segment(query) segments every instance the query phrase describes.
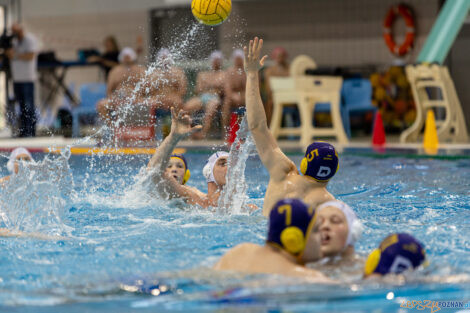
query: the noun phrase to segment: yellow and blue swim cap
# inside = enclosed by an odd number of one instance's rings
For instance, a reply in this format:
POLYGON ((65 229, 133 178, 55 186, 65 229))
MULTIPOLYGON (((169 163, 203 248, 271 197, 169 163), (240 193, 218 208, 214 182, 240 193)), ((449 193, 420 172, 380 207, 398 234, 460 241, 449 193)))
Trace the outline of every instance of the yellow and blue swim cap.
POLYGON ((184 185, 189 179, 191 175, 189 169, 188 170, 188 165, 186 160, 184 156, 185 155, 179 154, 173 154, 169 157, 172 158, 176 158, 182 160, 184 164, 185 168, 185 173, 183 177, 183 181, 182 184, 184 185))
POLYGON ((425 261, 426 257, 424 246, 411 235, 404 233, 397 233, 390 235, 382 241, 378 249, 376 249, 369 255, 365 265, 364 272, 365 276, 376 274, 385 275, 390 273, 397 274, 409 269, 418 267, 425 261))
POLYGON ((270 212, 269 221, 269 227, 267 239, 267 242, 279 246, 283 249, 294 255, 298 255, 304 251, 308 235, 315 222, 316 218, 315 209, 312 207, 309 208, 304 202, 298 199, 284 199, 277 202, 270 212))
POLYGON ((324 142, 315 142, 308 146, 304 157, 301 162, 300 169, 301 173, 305 175, 313 178, 318 181, 327 181, 333 177, 339 168, 339 164, 338 155, 335 149, 331 144, 324 142))

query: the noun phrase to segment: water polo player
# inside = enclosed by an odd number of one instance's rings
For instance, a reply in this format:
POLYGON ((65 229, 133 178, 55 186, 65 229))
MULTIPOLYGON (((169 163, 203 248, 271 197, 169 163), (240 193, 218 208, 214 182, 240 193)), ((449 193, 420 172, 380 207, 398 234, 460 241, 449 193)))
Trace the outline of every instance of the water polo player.
POLYGON ((282 199, 275 204, 270 212, 268 233, 265 245, 261 246, 253 243, 242 243, 233 248, 224 255, 213 268, 217 270, 250 273, 264 273, 298 277, 318 282, 332 282, 320 272, 306 267, 303 264, 321 259, 320 235, 315 208, 307 206, 301 199, 282 199))
POLYGON ((185 112, 181 110, 176 114, 173 108, 171 110, 172 122, 170 134, 166 137, 157 149, 149 162, 147 168, 151 172, 151 176, 159 194, 172 198, 180 196, 180 191, 174 189, 176 185, 180 185, 183 190, 186 189, 190 192, 194 193, 200 197, 206 196, 194 187, 184 186, 190 177, 190 173, 187 160, 182 154, 171 154, 180 140, 201 129, 200 125, 191 127, 191 118, 185 112))
MULTIPOLYGON (((205 208, 212 206, 217 206, 220 195, 226 183, 227 164, 229 153, 222 151, 218 151, 210 156, 206 164, 203 169, 203 174, 206 178, 208 189, 207 195, 203 193, 195 188, 184 186, 181 184, 176 184, 170 181, 170 185, 175 194, 185 199, 190 203, 199 205, 205 208)), ((177 181, 175 174, 167 173, 167 175, 173 177, 177 181)), ((177 158, 176 156, 171 158, 177 158)), ((176 173, 177 169, 174 170, 176 173)))
POLYGON ((19 162, 30 162, 34 161, 31 154, 27 149, 22 147, 18 147, 11 152, 9 159, 7 163, 7 168, 9 172, 11 175, 6 177, 0 178, 0 184, 4 183, 10 179, 12 175, 17 174, 18 174, 19 168, 19 162))
POLYGON ((246 102, 248 126, 252 134, 260 157, 262 162, 269 172, 270 179, 265 196, 263 210, 263 215, 268 216, 271 208, 279 199, 288 198, 300 198, 309 205, 315 207, 322 203, 336 199, 326 190, 327 182, 336 174, 338 167, 338 156, 333 146, 325 142, 314 142, 307 149, 300 168, 303 175, 300 175, 294 163, 281 151, 266 122, 266 116, 260 95, 259 86, 259 68, 264 65, 265 57, 259 59, 263 41, 256 38, 250 42, 249 47, 245 47, 245 70, 247 74, 246 102))
POLYGON ((211 206, 216 206, 221 193, 226 183, 227 166, 229 153, 222 151, 218 151, 210 156, 206 164, 203 169, 203 175, 205 176, 208 186, 208 195, 207 193, 208 200, 211 206))
POLYGON ((325 202, 317 207, 318 223, 319 223, 321 238, 321 246, 322 252, 325 257, 335 257, 339 256, 344 259, 353 259, 354 255, 354 245, 361 236, 363 227, 353 210, 346 204, 337 200, 325 202))
POLYGON ((405 233, 398 233, 387 236, 381 243, 379 248, 370 253, 366 262, 364 270, 364 277, 368 277, 381 276, 389 274, 400 274, 408 270, 416 268, 425 263, 426 255, 423 244, 410 235, 405 233))

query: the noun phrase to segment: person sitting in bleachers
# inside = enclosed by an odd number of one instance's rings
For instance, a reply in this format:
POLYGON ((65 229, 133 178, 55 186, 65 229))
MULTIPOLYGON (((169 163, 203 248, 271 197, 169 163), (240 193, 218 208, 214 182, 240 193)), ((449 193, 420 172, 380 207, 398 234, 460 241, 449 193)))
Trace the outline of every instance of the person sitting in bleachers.
POLYGON ((222 98, 224 93, 225 83, 225 73, 222 69, 223 59, 223 54, 219 51, 213 51, 210 56, 209 59, 211 63, 211 70, 199 72, 197 76, 195 91, 197 95, 185 103, 184 110, 192 114, 202 110, 205 112, 202 131, 193 134, 193 138, 200 139, 205 138, 208 132, 211 127, 214 115, 220 107, 222 98))
POLYGON ((97 107, 97 111, 102 120, 106 122, 111 127, 116 117, 116 111, 119 107, 128 103, 133 103, 139 101, 142 96, 142 92, 136 87, 142 79, 144 74, 144 68, 136 63, 136 54, 133 49, 126 47, 121 52, 119 55, 119 60, 120 64, 112 69, 109 75, 107 83, 107 97, 98 102, 97 107))
POLYGON ((169 50, 164 48, 158 52, 155 67, 145 80, 148 88, 147 95, 156 108, 162 110, 169 112, 171 107, 174 107, 176 111, 182 110, 184 99, 187 88, 187 81, 186 76, 183 70, 175 65, 175 62, 169 50))

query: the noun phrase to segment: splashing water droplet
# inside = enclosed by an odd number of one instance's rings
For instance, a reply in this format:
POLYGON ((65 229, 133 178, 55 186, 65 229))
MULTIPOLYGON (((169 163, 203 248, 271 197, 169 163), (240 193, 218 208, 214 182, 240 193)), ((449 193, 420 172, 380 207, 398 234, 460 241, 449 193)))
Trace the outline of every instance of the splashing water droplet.
POLYGON ((238 214, 248 211, 245 207, 249 198, 246 193, 247 187, 245 176, 246 162, 248 158, 255 150, 255 146, 251 134, 248 129, 246 117, 243 117, 240 127, 237 133, 237 137, 234 143, 232 144, 228 161, 227 179, 225 188, 219 199, 219 210, 225 213, 238 214))
POLYGON ((0 215, 3 222, 8 229, 16 231, 33 232, 37 232, 49 235, 65 235, 70 234, 72 228, 66 225, 64 217, 67 210, 67 206, 74 195, 74 182, 68 162, 67 152, 54 159, 47 156, 41 161, 37 162, 24 163, 19 163, 19 169, 18 174, 11 175, 11 178, 0 191, 0 215))

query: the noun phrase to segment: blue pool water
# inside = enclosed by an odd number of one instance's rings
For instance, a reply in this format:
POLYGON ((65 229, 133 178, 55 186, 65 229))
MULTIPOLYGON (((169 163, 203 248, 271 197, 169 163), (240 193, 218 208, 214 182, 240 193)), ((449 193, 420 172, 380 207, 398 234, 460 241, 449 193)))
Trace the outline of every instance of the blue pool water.
MULTIPOLYGON (((2 227, 8 226, 20 230, 64 237, 56 240, 45 240, 18 238, 0 238, 0 312, 146 312, 179 311, 189 312, 226 310, 262 312, 411 312, 417 309, 401 308, 403 301, 422 300, 447 300, 470 301, 470 159, 444 160, 395 157, 385 159, 344 154, 340 160, 340 170, 329 184, 329 190, 337 197, 354 207, 366 228, 357 248, 358 254, 365 255, 390 232, 405 231, 411 233, 424 243, 431 263, 429 267, 412 275, 408 282, 364 283, 355 275, 345 277, 346 282, 340 287, 298 284, 295 280, 276 277, 230 275, 211 271, 210 267, 231 247, 246 241, 262 244, 266 235, 267 220, 259 213, 235 213, 188 208, 176 201, 167 201, 151 197, 136 177, 150 156, 74 156, 70 157, 48 156, 52 160, 40 162, 40 166, 24 172, 1 192, 2 227), (33 177, 39 181, 31 184, 27 177, 33 177)), ((249 201, 261 207, 269 176, 257 157, 248 158, 245 172, 249 201)), ((188 184, 206 191, 201 169, 210 152, 187 154, 192 176, 188 184)), ((299 165, 300 154, 290 157, 299 165)), ((5 160, 2 164, 2 174, 6 175, 5 160)), ((46 155, 35 155, 36 159, 43 160, 46 155)))

